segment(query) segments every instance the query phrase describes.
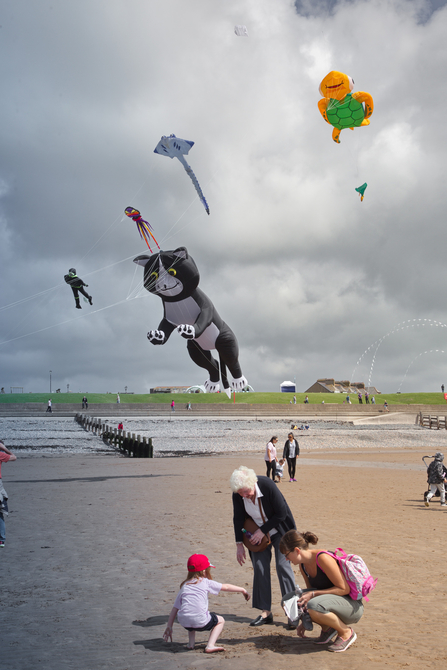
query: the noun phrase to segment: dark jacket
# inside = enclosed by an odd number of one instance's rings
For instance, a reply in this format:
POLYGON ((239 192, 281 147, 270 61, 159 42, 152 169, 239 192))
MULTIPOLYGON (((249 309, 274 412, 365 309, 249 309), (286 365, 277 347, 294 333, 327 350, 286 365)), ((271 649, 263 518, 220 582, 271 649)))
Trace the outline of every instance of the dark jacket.
POLYGON ((428 484, 440 484, 444 481, 445 477, 444 466, 440 460, 434 460, 429 464, 428 469, 428 484))
MULTIPOLYGON (((283 495, 273 481, 265 476, 258 476, 257 484, 263 495, 261 502, 267 522, 260 527, 264 534, 268 533, 272 528, 276 528, 281 537, 289 530, 296 529, 295 522, 291 511, 283 495)), ((246 516, 247 516, 243 499, 238 493, 233 493, 233 522, 236 542, 243 542, 243 536, 242 530, 246 516)))
MULTIPOLYGON (((289 459, 289 440, 287 439, 284 446, 283 455, 282 457, 287 459, 288 457, 289 459)), ((296 444, 296 448, 295 455, 299 457, 300 450, 298 442, 294 437, 294 441, 296 444)))
POLYGON ((82 279, 80 279, 77 275, 74 277, 72 277, 68 274, 64 276, 64 278, 65 282, 71 286, 73 288, 83 288, 81 287, 86 286, 88 285, 84 283, 82 279))

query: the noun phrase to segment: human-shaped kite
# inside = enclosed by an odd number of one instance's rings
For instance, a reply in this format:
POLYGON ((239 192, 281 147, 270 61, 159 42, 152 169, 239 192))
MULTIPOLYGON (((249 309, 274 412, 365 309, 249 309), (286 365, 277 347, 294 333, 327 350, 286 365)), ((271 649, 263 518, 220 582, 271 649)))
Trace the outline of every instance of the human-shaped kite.
POLYGON ((89 302, 92 306, 92 297, 85 291, 83 287, 88 287, 88 285, 84 283, 82 279, 77 276, 75 268, 70 268, 68 274, 64 276, 65 282, 71 286, 75 300, 77 310, 82 308, 80 304, 79 291, 89 302))

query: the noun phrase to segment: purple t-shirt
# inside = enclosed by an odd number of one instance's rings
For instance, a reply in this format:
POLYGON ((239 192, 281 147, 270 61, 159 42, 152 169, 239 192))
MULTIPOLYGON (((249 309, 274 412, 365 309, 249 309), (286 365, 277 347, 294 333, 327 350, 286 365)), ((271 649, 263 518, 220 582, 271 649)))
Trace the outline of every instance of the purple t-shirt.
POLYGON ((210 619, 210 614, 208 608, 208 593, 218 595, 223 584, 202 577, 198 582, 188 582, 184 584, 178 594, 174 603, 174 607, 178 610, 178 621, 183 627, 196 628, 200 628, 206 625, 210 619))

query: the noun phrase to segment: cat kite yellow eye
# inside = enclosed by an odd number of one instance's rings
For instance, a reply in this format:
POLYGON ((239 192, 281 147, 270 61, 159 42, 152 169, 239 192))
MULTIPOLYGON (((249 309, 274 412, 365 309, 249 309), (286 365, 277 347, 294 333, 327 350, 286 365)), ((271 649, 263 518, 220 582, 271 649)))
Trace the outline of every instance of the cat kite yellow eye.
POLYGON ((157 280, 159 276, 160 275, 156 272, 153 272, 151 273, 149 278, 152 279, 157 280))
POLYGON ((176 276, 177 273, 175 269, 174 268, 170 268, 168 271, 169 274, 173 276, 176 276))

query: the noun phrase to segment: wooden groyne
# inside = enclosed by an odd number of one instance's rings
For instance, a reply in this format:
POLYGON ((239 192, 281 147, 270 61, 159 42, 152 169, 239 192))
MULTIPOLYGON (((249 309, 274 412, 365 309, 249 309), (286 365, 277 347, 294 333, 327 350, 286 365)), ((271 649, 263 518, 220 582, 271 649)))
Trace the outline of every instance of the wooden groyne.
POLYGON ((86 430, 94 433, 101 437, 106 444, 113 446, 126 456, 139 458, 153 458, 153 449, 152 438, 141 437, 139 435, 114 428, 105 423, 102 423, 100 419, 93 417, 77 413, 74 420, 86 430))
POLYGON ((447 416, 438 416, 423 414, 421 411, 419 414, 419 425, 431 429, 447 429, 447 416))

